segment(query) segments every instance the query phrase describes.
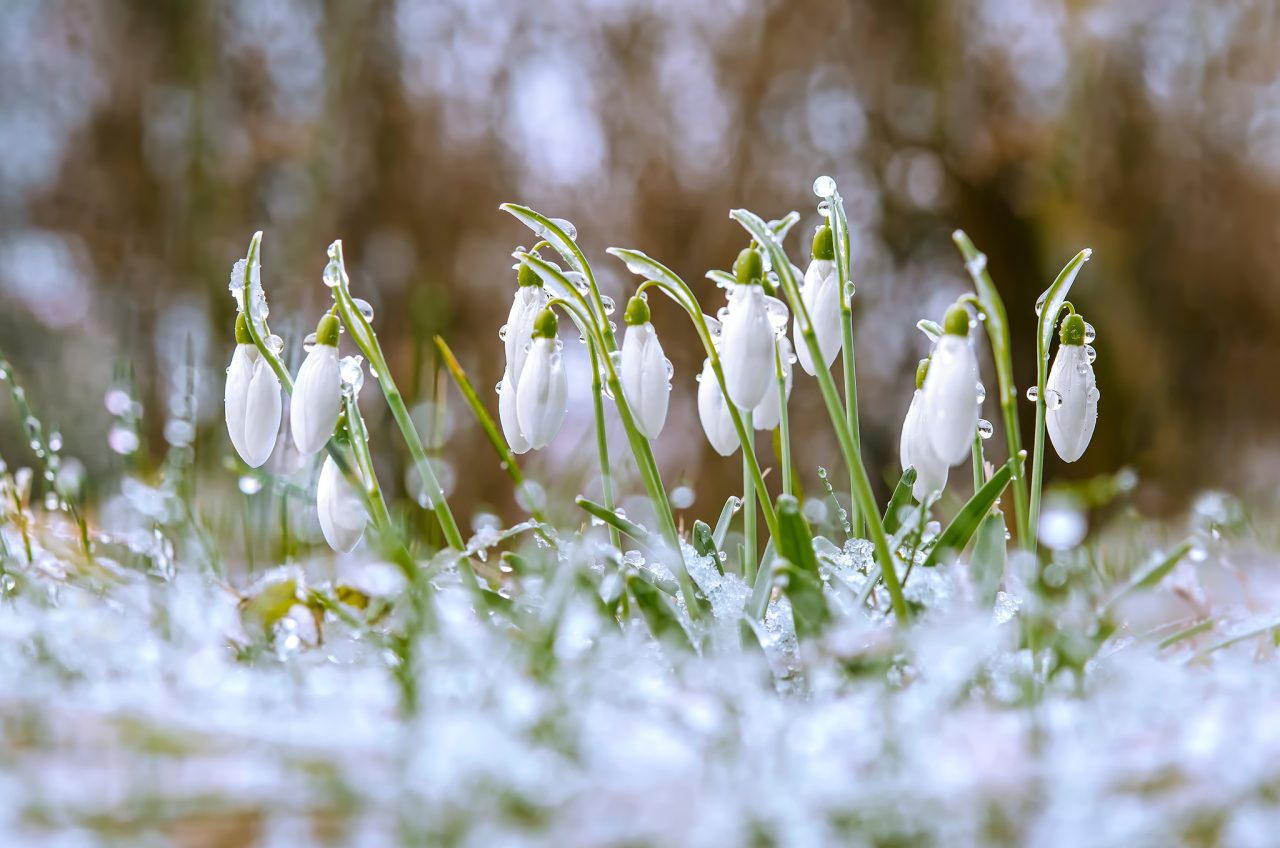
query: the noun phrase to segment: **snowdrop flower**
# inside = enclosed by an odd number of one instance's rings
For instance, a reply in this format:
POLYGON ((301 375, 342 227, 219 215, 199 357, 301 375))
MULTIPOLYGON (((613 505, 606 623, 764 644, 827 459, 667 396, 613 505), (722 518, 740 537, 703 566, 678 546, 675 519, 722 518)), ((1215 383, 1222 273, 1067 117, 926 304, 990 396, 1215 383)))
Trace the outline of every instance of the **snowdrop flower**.
POLYGON ((516 419, 523 437, 532 449, 543 448, 553 439, 563 422, 567 411, 567 382, 560 351, 560 342, 557 337, 557 321, 550 309, 543 309, 534 320, 532 345, 518 379, 515 396, 516 419))
POLYGON ((268 363, 261 355, 249 335, 244 315, 237 317, 235 333, 237 344, 227 375, 224 397, 225 418, 230 438, 235 449, 248 466, 256 468, 264 464, 272 453, 281 420, 282 403, 280 382, 268 363))
POLYGON ((762 282, 762 261, 758 252, 748 248, 741 253, 734 266, 738 284, 733 287, 723 325, 720 355, 728 396, 741 409, 750 410, 760 403, 773 384, 774 331, 769 318, 762 282))
POLYGON ((509 313, 507 322, 502 331, 506 355, 506 372, 513 376, 517 385, 530 349, 529 341, 533 333, 535 319, 546 306, 548 296, 540 278, 534 270, 523 263, 518 271, 518 287, 509 313))
POLYGON ((949 466, 959 463, 968 456, 976 432, 979 410, 977 387, 979 376, 976 355, 968 339, 969 315, 963 306, 956 304, 949 309, 944 320, 944 333, 935 346, 922 390, 924 425, 929 442, 938 458, 949 466))
POLYGON ((623 316, 628 328, 622 345, 620 379, 625 397, 631 408, 638 430, 652 440, 658 437, 664 425, 669 405, 671 370, 653 326, 650 322, 650 311, 647 303, 641 296, 632 297, 623 316))
POLYGON ((916 376, 916 388, 903 424, 900 443, 900 458, 902 470, 913 467, 917 475, 912 491, 918 502, 925 503, 928 498, 945 487, 948 475, 948 464, 940 459, 934 450, 926 428, 926 422, 923 386, 929 366, 929 360, 920 360, 916 376))
POLYGON ((700 422, 713 449, 722 456, 730 456, 739 448, 740 441, 731 416, 730 408, 713 370, 708 357, 699 378, 697 403, 700 422))
POLYGON ((359 493, 343 474, 331 456, 326 456, 321 471, 317 487, 317 513, 322 532, 327 543, 334 551, 346 553, 354 549, 361 539, 368 518, 364 503, 359 493))
POLYGON ((326 313, 317 326, 315 341, 300 369, 295 381, 291 409, 291 432, 298 451, 306 457, 318 451, 326 444, 333 432, 339 416, 341 401, 341 382, 338 352, 339 323, 337 317, 326 313))
MULTIPOLYGON (((772 430, 780 424, 780 408, 776 369, 777 362, 775 362, 770 389, 762 400, 753 410, 752 422, 755 430, 772 430)), ((777 336, 777 352, 783 373, 785 395, 789 399, 793 384, 793 363, 795 359, 791 344, 785 336, 777 336)))
MULTIPOLYGON (((804 275, 800 290, 800 297, 808 314, 822 358, 822 367, 829 369, 842 345, 841 319, 842 321, 840 283, 835 264, 833 233, 829 226, 824 225, 817 230, 813 240, 811 262, 804 275)), ((795 350, 801 367, 810 375, 816 375, 817 370, 801 332, 798 320, 794 329, 795 350)))
POLYGON ((1056 451, 1065 462, 1074 462, 1082 455, 1090 441, 1096 424, 1099 393, 1096 387, 1095 373, 1085 346, 1086 325, 1082 316, 1072 313, 1063 322, 1060 335, 1061 344, 1046 382, 1046 425, 1052 443, 1056 451))

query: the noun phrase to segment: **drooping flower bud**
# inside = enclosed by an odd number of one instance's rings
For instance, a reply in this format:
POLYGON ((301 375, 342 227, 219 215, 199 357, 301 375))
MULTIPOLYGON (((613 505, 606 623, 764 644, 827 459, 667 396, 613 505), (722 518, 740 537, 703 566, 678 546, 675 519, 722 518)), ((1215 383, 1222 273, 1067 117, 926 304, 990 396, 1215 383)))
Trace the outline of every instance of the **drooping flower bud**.
POLYGON ((521 433, 533 450, 545 447, 556 435, 567 413, 567 380, 560 350, 561 344, 557 336, 557 321, 550 309, 543 309, 534 320, 531 348, 516 387, 516 415, 521 433))
POLYGON ((941 491, 946 485, 949 465, 938 457, 928 436, 924 397, 922 389, 929 366, 929 360, 920 360, 916 377, 916 387, 903 424, 900 442, 900 461, 903 472, 909 467, 914 468, 917 476, 912 491, 917 501, 923 503, 936 492, 941 491))
MULTIPOLYGON (((823 224, 814 236, 811 260, 800 287, 800 296, 809 317, 822 356, 822 367, 829 368, 842 347, 841 319, 842 321, 840 283, 834 260, 834 242, 831 228, 823 224)), ((816 375, 817 370, 800 330, 800 321, 797 320, 794 332, 796 355, 801 366, 809 375, 816 375)))
POLYGON ((359 493, 346 478, 331 456, 325 456, 317 486, 317 513, 322 532, 326 541, 333 550, 344 553, 353 550, 361 539, 368 517, 364 503, 359 493))
POLYGON ((1048 377, 1045 394, 1047 430, 1055 450, 1065 462, 1073 462, 1080 458, 1090 441, 1096 424, 1099 393, 1092 363, 1085 345, 1086 326, 1083 317, 1073 313, 1063 321, 1060 338, 1061 343, 1048 377))
POLYGON ((979 374, 976 356, 968 337, 969 315, 962 305, 956 304, 949 309, 944 320, 943 333, 935 345, 923 386, 923 411, 927 436, 936 455, 949 466, 959 463, 968 456, 976 431, 979 414, 977 387, 979 374))
POLYGON ((653 326, 649 321, 650 313, 647 302, 637 295, 629 303, 624 317, 628 327, 621 349, 620 379, 626 399, 632 410, 638 429, 649 439, 657 438, 663 428, 668 410, 672 372, 653 326))
POLYGON ((282 408, 281 387, 279 380, 250 338, 243 313, 237 318, 236 332, 237 345, 228 371, 224 395, 224 413, 229 436, 234 448, 248 466, 256 468, 264 464, 273 451, 280 425, 282 408))
MULTIPOLYGON (((732 287, 726 316, 723 322, 721 341, 721 361, 729 397, 740 409, 749 410, 758 405, 773 382, 774 329, 770 321, 764 291, 758 283, 740 284, 732 287)), ((749 265, 740 259, 736 266, 749 265)))
POLYGON ((790 341, 784 336, 777 336, 778 349, 771 387, 759 404, 753 409, 752 423, 755 430, 772 430, 780 424, 781 405, 777 384, 776 367, 780 361, 783 374, 785 395, 789 399, 793 384, 793 364, 794 356, 790 341))
POLYGON ((522 454, 528 451, 530 446, 520 429, 516 412, 516 383, 509 370, 504 373, 502 381, 498 384, 499 406, 499 417, 504 436, 512 452, 516 454, 522 454))
POLYGON ((304 457, 322 449, 333 433, 341 408, 341 381, 338 351, 339 322, 336 316, 326 313, 317 326, 315 342, 301 366, 295 381, 291 409, 291 430, 295 444, 304 457))
POLYGON ((700 375, 697 399, 699 418, 705 433, 714 450, 722 456, 730 456, 739 448, 740 443, 727 401, 717 379, 709 358, 707 359, 700 375))

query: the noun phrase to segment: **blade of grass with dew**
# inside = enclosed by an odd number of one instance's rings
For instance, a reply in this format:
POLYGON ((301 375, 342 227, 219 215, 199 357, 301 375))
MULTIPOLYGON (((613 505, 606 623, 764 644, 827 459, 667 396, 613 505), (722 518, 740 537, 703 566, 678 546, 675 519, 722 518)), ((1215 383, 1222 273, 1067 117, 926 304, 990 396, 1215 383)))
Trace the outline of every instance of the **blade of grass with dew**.
POLYGON ((713 535, 713 542, 718 549, 722 549, 731 525, 733 516, 741 507, 741 499, 735 495, 731 495, 726 501, 720 513, 713 535))
POLYGON ((901 525, 900 512, 911 503, 913 486, 917 478, 917 473, 914 467, 909 466, 902 474, 894 489, 883 516, 882 521, 886 533, 895 534, 901 525))
POLYGON ((1001 510, 995 509, 983 519, 977 530, 971 564, 971 575, 976 591, 979 603, 985 607, 993 607, 1005 569, 1007 553, 1006 540, 1007 530, 1001 510))
POLYGON ((929 567, 936 566, 944 553, 962 551, 976 532, 981 523, 1010 482, 1016 460, 1010 460, 995 473, 972 497, 939 535, 922 566, 929 567))
MULTIPOLYGON (((963 230, 955 230, 952 236, 974 285, 985 318, 984 323, 992 350, 999 391, 999 399, 1010 461, 1021 455, 1021 435, 1017 412, 1018 394, 1013 374, 1012 351, 1008 319, 1004 305, 987 269, 987 257, 978 250, 963 230)), ((1019 544, 1028 549, 1034 549, 1035 541, 1034 528, 1029 525, 1028 492, 1024 470, 1015 467, 1013 482, 1014 515, 1019 544)), ((930 329, 920 326, 927 334, 930 329)))
POLYGON ((1104 608, 1110 610, 1121 600, 1136 591, 1153 588, 1162 580, 1192 551, 1195 543, 1191 540, 1185 540, 1166 555, 1158 558, 1147 567, 1134 574, 1127 582, 1106 604, 1104 608))
POLYGON ((694 652, 694 647, 691 638, 680 622, 677 614, 670 601, 652 585, 634 573, 628 573, 625 579, 626 584, 652 634, 658 641, 683 651, 694 652))
MULTIPOLYGON (((801 512, 798 500, 793 496, 779 496, 776 506, 780 532, 777 545, 779 561, 772 572, 780 577, 783 591, 790 598, 797 635, 801 639, 817 638, 830 621, 831 615, 826 601, 811 531, 801 512)), ((764 572, 760 579, 769 580, 772 575, 764 572)))

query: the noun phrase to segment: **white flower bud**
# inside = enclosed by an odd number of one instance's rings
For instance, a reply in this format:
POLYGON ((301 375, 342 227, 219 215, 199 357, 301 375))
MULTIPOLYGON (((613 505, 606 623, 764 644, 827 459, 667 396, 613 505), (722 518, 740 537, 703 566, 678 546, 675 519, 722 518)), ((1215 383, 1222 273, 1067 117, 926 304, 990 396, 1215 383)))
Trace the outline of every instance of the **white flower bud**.
MULTIPOLYGON (((822 367, 829 369, 842 346, 841 319, 841 296, 839 278, 833 261, 814 258, 805 273, 800 289, 800 297, 804 304, 818 344, 822 359, 822 367)), ((809 375, 816 375, 817 371, 808 346, 803 337, 798 319, 794 328, 794 335, 796 354, 800 365, 809 375)))
POLYGON ((1096 387, 1096 377, 1086 349, 1083 344, 1084 322, 1075 315, 1071 315, 1063 325, 1062 342, 1050 371, 1046 385, 1046 427, 1055 450, 1064 461, 1070 463, 1080 458, 1090 441, 1096 424, 1099 393, 1096 387))
POLYGON ((567 379, 564 370, 554 315, 545 308, 535 319, 532 344, 516 387, 516 416, 520 431, 532 449, 540 449, 549 444, 560 428, 567 412, 567 379))
POLYGON ((936 456, 949 466, 959 463, 968 456, 975 436, 979 414, 977 387, 979 376, 976 355, 968 338, 968 315, 962 307, 956 306, 949 311, 945 323, 945 332, 935 345, 923 386, 923 400, 926 432, 936 456))
POLYGON ((646 322, 628 327, 621 349, 620 381, 627 401, 633 412, 637 428, 649 439, 658 438, 667 416, 671 386, 669 366, 653 325, 646 322))
POLYGON ((499 418, 504 435, 512 452, 516 454, 522 454, 528 451, 530 446, 520 429, 516 412, 516 382, 508 370, 505 374, 498 387, 499 401, 499 418))
POLYGON ((546 290, 540 285, 523 284, 518 287, 509 313, 505 331, 506 372, 514 377, 513 390, 517 385, 529 352, 528 344, 533 332, 535 319, 545 307, 548 300, 546 290))
POLYGON ((360 541, 368 518, 364 503, 359 493, 345 477, 331 456, 326 456, 321 471, 317 487, 317 513, 322 532, 326 541, 333 550, 344 553, 353 550, 360 541))
POLYGON ((752 409, 760 402, 773 383, 773 364, 774 330, 769 319, 763 288, 756 284, 741 284, 734 286, 728 305, 728 314, 723 323, 721 347, 721 361, 729 398, 741 409, 752 409))
POLYGON ((697 397, 697 403, 700 422, 709 441, 715 451, 722 456, 730 456, 739 448, 740 442, 727 402, 708 358, 705 362, 700 376, 697 397))
POLYGON ((268 363, 252 343, 239 343, 236 347, 227 375, 224 397, 225 418, 229 436, 236 451, 249 467, 260 467, 268 460, 274 448, 281 421, 282 403, 280 382, 268 363))
POLYGON ((317 341, 308 353, 295 379, 290 416, 291 431, 298 450, 306 457, 322 449, 333 433, 339 416, 341 404, 341 371, 336 344, 337 338, 337 318, 326 315, 321 321, 317 333, 317 341))

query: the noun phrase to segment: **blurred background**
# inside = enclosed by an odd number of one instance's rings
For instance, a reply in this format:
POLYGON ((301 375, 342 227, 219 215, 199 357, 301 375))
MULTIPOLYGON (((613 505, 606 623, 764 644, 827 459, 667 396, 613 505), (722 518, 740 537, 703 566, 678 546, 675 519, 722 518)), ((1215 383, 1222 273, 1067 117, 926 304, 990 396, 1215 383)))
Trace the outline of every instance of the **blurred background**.
MULTIPOLYGON (((512 200, 572 220, 607 292, 622 300, 636 280, 602 251, 611 244, 639 248, 673 267, 717 308, 722 295, 702 275, 728 266, 746 239, 727 211, 745 205, 767 218, 803 213, 788 248, 802 268, 817 215, 811 185, 818 174, 835 176, 848 205, 857 285, 856 338, 865 448, 882 491, 896 474, 898 432, 926 340, 914 327, 970 287, 949 235, 962 227, 985 252, 1012 319, 1019 386, 1034 381, 1034 300, 1077 249, 1095 249, 1070 298, 1097 328, 1100 419, 1090 451, 1073 467, 1048 457, 1050 481, 1133 468, 1139 506, 1155 514, 1176 509, 1203 487, 1269 491, 1280 468, 1280 280, 1280 7, 1271 0, 956 0, 952 2, 678 2, 674 0, 440 0, 436 2, 10 0, 0 5, 0 348, 89 481, 153 471, 170 446, 192 447, 197 464, 234 485, 237 475, 221 419, 222 378, 233 344, 228 272, 256 229, 264 230, 264 273, 273 324, 294 363, 329 297, 320 280, 328 242, 343 238, 356 292, 374 304, 374 325, 432 446, 457 509, 519 514, 489 447, 436 361, 430 338, 443 333, 493 410, 503 354, 498 338, 515 283, 510 252, 533 238, 497 205, 512 200), (196 428, 173 426, 194 386, 196 428)), ((707 450, 695 413, 696 336, 670 304, 655 304, 655 322, 676 368, 672 413, 658 451, 669 488, 684 487, 678 506, 706 518, 741 484, 739 463, 707 450)), ((594 457, 584 349, 568 343, 575 404, 560 438, 526 464, 543 483, 590 490, 594 457)), ((815 384, 801 377, 791 407, 799 473, 816 490, 818 465, 841 466, 815 384)), ((390 481, 411 493, 398 440, 372 387, 363 393, 390 481)), ((31 461, 5 398, 0 451, 11 466, 31 461)), ((272 468, 288 472, 298 461, 280 448, 272 468)), ((1004 453, 1000 436, 987 443, 994 459, 1004 453)), ((984 415, 999 422, 992 392, 984 415)))

